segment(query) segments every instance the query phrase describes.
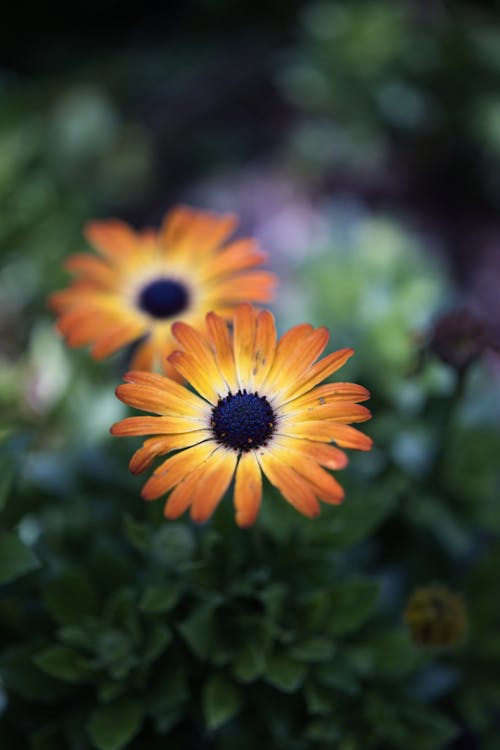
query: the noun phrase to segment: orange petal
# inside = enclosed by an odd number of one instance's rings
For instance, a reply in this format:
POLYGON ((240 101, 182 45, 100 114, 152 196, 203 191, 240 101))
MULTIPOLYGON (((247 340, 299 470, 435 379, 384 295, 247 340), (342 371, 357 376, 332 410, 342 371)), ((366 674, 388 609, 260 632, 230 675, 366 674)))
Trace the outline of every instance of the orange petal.
POLYGON ((116 314, 112 315, 105 311, 97 309, 89 309, 88 306, 79 306, 61 314, 57 324, 57 328, 65 337, 70 346, 78 346, 89 343, 96 340, 102 333, 107 328, 122 324, 123 321, 116 314))
POLYGON ((180 482, 171 492, 164 508, 164 513, 165 517, 171 520, 178 518, 183 513, 184 513, 191 504, 194 491, 199 481, 203 481, 202 479, 204 471, 204 464, 199 468, 191 473, 180 482))
MULTIPOLYGON (((288 393, 291 387, 296 385, 323 351, 329 339, 329 333, 326 328, 322 327, 311 331, 306 337, 297 335, 297 342, 291 337, 275 362, 272 372, 266 381, 266 387, 279 393, 288 393)), ((301 334, 300 329, 296 334, 301 334)))
POLYGON ((258 249, 255 240, 251 239, 242 239, 232 243, 225 248, 217 255, 201 270, 202 276, 204 281, 211 280, 219 276, 226 276, 262 264, 266 259, 266 254, 258 249))
POLYGON ((299 397, 289 401, 284 409, 284 414, 297 408, 336 403, 342 401, 346 401, 356 403, 370 399, 370 393, 367 389, 360 385, 346 382, 335 382, 317 386, 310 391, 299 397))
POLYGON ((176 351, 168 356, 168 361, 179 373, 184 378, 188 381, 201 396, 214 405, 219 399, 219 395, 214 388, 210 379, 200 367, 196 359, 184 352, 176 351))
POLYGON ((210 381, 212 388, 219 395, 224 395, 227 391, 227 386, 215 361, 214 355, 207 342, 195 328, 181 321, 177 321, 172 326, 172 333, 184 350, 196 363, 197 368, 203 371, 206 378, 210 381))
POLYGON ((312 462, 300 463, 298 472, 307 479, 313 486, 319 499, 326 503, 336 505, 340 504, 344 500, 345 494, 344 490, 337 480, 330 474, 318 465, 312 462))
POLYGON ((292 467, 299 474, 308 481, 317 496, 323 501, 334 504, 338 504, 344 499, 344 490, 334 477, 323 469, 317 462, 308 457, 306 452, 295 445, 299 441, 277 439, 273 443, 271 448, 273 457, 283 463, 292 467))
POLYGON ((254 308, 248 304, 241 304, 236 309, 234 315, 234 332, 233 336, 234 344, 234 356, 239 385, 240 389, 251 389, 252 357, 255 337, 256 325, 256 314, 254 308))
POLYGON ((184 378, 175 368, 168 360, 167 356, 162 356, 159 360, 161 369, 165 375, 169 377, 172 380, 181 384, 185 382, 184 378))
POLYGON ((296 398, 310 390, 316 385, 344 365, 347 360, 354 354, 354 350, 350 348, 346 348, 334 352, 328 355, 321 360, 317 362, 306 372, 304 377, 298 382, 291 382, 286 395, 284 394, 283 403, 286 403, 293 398, 296 398))
POLYGON ((126 383, 116 388, 115 393, 120 400, 136 409, 140 409, 171 418, 177 418, 185 422, 188 429, 194 425, 205 426, 209 417, 210 407, 198 398, 191 399, 189 391, 185 389, 187 393, 185 400, 169 389, 152 388, 145 385, 137 385, 133 383, 126 383))
POLYGON ((213 346, 215 359, 219 369, 227 385, 228 389, 234 393, 239 389, 236 373, 232 341, 226 322, 218 315, 213 312, 209 312, 206 317, 206 322, 209 339, 213 346))
POLYGON ((315 517, 320 513, 320 508, 314 492, 309 483, 304 479, 290 466, 286 463, 277 459, 269 452, 263 452, 258 458, 262 470, 266 475, 271 483, 281 492, 287 501, 301 513, 311 518, 315 517))
POLYGON ((135 416, 126 418, 114 424, 110 429, 111 434, 117 436, 160 435, 164 434, 193 433, 201 428, 194 422, 189 421, 184 417, 144 416, 135 416))
POLYGON ((306 406, 292 410, 290 409, 285 412, 288 418, 300 421, 312 419, 313 420, 319 420, 326 419, 346 423, 359 422, 363 422, 371 418, 371 411, 362 405, 339 401, 332 403, 306 406))
POLYGON ((238 454, 234 451, 221 448, 214 453, 207 462, 207 474, 198 483, 194 491, 191 508, 191 517, 193 521, 200 523, 207 521, 224 495, 233 477, 238 454))
MULTIPOLYGON (((169 379, 158 373, 148 372, 133 368, 124 375, 124 380, 128 383, 143 385, 150 387, 155 387, 160 389, 169 387, 169 379)), ((178 392, 178 396, 183 396, 185 391, 189 393, 187 389, 183 389, 178 392)))
POLYGON ((166 437, 154 437, 146 440, 141 448, 134 453, 130 461, 129 466, 130 471, 135 474, 143 472, 152 462, 158 456, 164 455, 173 450, 177 450, 185 448, 209 438, 211 433, 207 430, 201 430, 196 432, 184 433, 176 435, 170 435, 166 437))
POLYGON ((129 383, 118 386, 115 391, 118 398, 132 407, 167 416, 181 416, 196 421, 207 422, 210 408, 206 402, 179 384, 164 378, 165 383, 159 386, 149 385, 142 383, 129 383))
POLYGON ((161 246, 164 251, 170 251, 175 244, 186 234, 193 221, 195 211, 185 206, 179 206, 170 210, 166 215, 163 221, 162 227, 160 231, 160 242, 161 246))
POLYGON ((107 263, 102 259, 87 253, 77 253, 72 255, 65 261, 64 265, 67 270, 73 273, 81 274, 86 279, 106 288, 114 288, 117 282, 117 275, 115 270, 107 263))
POLYGON ((178 453, 161 464, 155 471, 143 487, 141 494, 145 500, 153 500, 164 494, 205 461, 214 450, 215 442, 209 440, 197 444, 178 453))
POLYGON ((250 527, 255 521, 259 511, 262 495, 262 479, 261 470, 254 452, 250 451, 241 456, 237 467, 236 474, 234 496, 234 501, 236 512, 236 523, 241 527, 250 527))
POLYGON ((333 504, 340 504, 344 498, 345 494, 343 489, 336 479, 313 461, 306 459, 298 453, 293 455, 296 459, 293 464, 297 472, 307 480, 313 487, 319 499, 325 502, 333 504))
POLYGON ((121 309, 116 303, 116 298, 113 292, 96 287, 94 283, 86 281, 75 281, 66 289, 52 293, 48 299, 50 307, 58 313, 62 312, 78 305, 86 306, 93 305, 98 305, 107 308, 112 307, 115 311, 121 309))
POLYGON ((229 215, 218 215, 214 213, 192 209, 184 206, 179 206, 170 211, 165 218, 160 234, 163 251, 167 255, 184 254, 197 255, 199 263, 199 252, 211 254, 234 230, 237 223, 236 217, 229 215))
POLYGON ((125 345, 133 341, 142 335, 144 331, 143 324, 130 322, 116 326, 99 337, 91 350, 91 355, 96 359, 101 359, 106 357, 113 353, 125 345))
POLYGON ((153 341, 151 337, 147 336, 144 340, 138 343, 131 360, 130 365, 134 370, 139 370, 148 371, 153 369, 155 361, 155 353, 153 341))
POLYGON ((371 438, 358 430, 348 425, 336 423, 330 425, 333 440, 341 447, 350 448, 366 451, 370 450, 373 446, 373 442, 371 438))
POLYGON ((258 390, 266 378, 273 365, 276 349, 276 342, 277 338, 275 324, 273 315, 268 310, 263 310, 257 315, 254 345, 252 356, 252 389, 258 390))
POLYGON ((297 350, 304 342, 313 330, 310 324, 304 323, 291 328, 282 336, 277 345, 273 364, 266 379, 263 383, 265 388, 269 383, 273 383, 276 377, 280 376, 283 372, 288 373, 289 377, 293 377, 288 368, 288 361, 295 354, 297 350))
POLYGON ((336 447, 330 444, 294 438, 286 438, 285 446, 291 445, 293 450, 318 463, 328 468, 337 470, 345 468, 348 463, 348 459, 345 453, 336 447))
POLYGON ((87 239, 97 250, 117 263, 122 263, 131 259, 135 259, 140 252, 138 248, 140 241, 138 235, 133 231, 131 227, 124 222, 117 220, 108 220, 106 221, 97 221, 89 222, 86 226, 84 232, 87 239))
POLYGON ((278 429, 283 430, 280 434, 286 437, 288 436, 323 442, 335 441, 340 447, 357 449, 362 450, 370 450, 372 446, 372 441, 369 437, 348 425, 333 422, 329 420, 316 421, 313 420, 295 423, 291 422, 278 429))
POLYGON ((269 302, 273 297, 273 292, 277 282, 277 278, 273 273, 266 271, 253 271, 255 272, 242 273, 237 276, 222 280, 214 285, 211 297, 214 307, 217 308, 225 303, 246 301, 251 302, 269 302))

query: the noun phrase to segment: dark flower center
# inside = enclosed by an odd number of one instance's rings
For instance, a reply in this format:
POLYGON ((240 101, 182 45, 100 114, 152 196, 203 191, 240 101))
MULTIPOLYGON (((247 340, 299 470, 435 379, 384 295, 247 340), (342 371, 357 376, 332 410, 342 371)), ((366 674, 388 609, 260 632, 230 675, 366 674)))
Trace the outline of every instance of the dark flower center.
POLYGON ((178 314, 185 310, 189 301, 189 296, 186 287, 181 283, 173 279, 165 278, 159 278, 146 285, 140 292, 138 298, 138 305, 143 311, 156 318, 161 319, 169 318, 178 314))
POLYGON ((239 451, 248 451, 266 444, 274 430, 276 419, 273 411, 266 397, 260 396, 256 393, 248 393, 245 389, 219 400, 217 404, 213 409, 211 424, 216 438, 221 444, 239 451))

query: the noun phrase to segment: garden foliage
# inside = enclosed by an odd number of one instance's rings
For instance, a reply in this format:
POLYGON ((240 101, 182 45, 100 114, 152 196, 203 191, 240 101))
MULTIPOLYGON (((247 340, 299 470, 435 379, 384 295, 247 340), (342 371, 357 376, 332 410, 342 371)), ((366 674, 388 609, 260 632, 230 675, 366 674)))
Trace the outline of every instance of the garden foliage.
MULTIPOLYGON (((108 426, 129 413, 113 395, 127 364, 122 355, 104 364, 91 362, 85 352, 67 350, 55 332, 45 299, 67 281, 60 262, 83 244, 81 228, 86 219, 113 211, 141 215, 143 198, 159 202, 153 154, 162 140, 120 109, 127 69, 116 63, 103 73, 117 101, 100 86, 79 81, 46 84, 45 90, 12 87, 0 119, 0 199, 6 208, 0 224, 3 269, 0 273, 0 748, 27 750, 213 749, 340 750, 438 750, 462 747, 495 750, 499 731, 500 603, 495 593, 500 562, 498 366, 487 349, 464 369, 457 369, 429 347, 434 321, 457 300, 449 275, 401 220, 329 199, 320 203, 324 238, 285 270, 304 320, 330 328, 333 348, 352 345, 357 352, 341 377, 368 386, 374 418, 365 428, 376 444, 371 454, 355 455, 340 476, 347 497, 340 507, 325 507, 314 522, 298 516, 267 484, 260 517, 249 531, 236 528, 228 496, 206 526, 163 520, 161 503, 144 503, 139 497, 142 480, 127 471, 133 443, 110 437, 108 426), (459 598, 457 636, 438 646, 429 636, 442 613, 430 601, 431 625, 414 640, 407 607, 415 590, 435 585, 459 598)), ((400 48, 411 35, 409 20, 390 3, 374 3, 378 10, 338 9, 338 3, 313 3, 303 15, 294 53, 282 56, 274 79, 301 113, 284 142, 281 158, 306 181, 323 177, 317 156, 322 134, 331 135, 329 117, 339 109, 338 95, 350 105, 334 126, 345 134, 328 164, 355 163, 365 144, 376 161, 393 136, 420 143, 429 130, 438 141, 457 99, 442 99, 438 85, 452 67, 461 105, 471 79, 458 76, 471 49, 486 82, 499 70, 497 30, 463 22, 460 15, 448 26, 423 26, 418 35, 429 53, 406 57, 400 48), (407 97, 403 120, 394 110, 394 95, 407 97), (328 86, 333 76, 344 88, 328 86)), ((462 136, 493 158, 499 149, 498 97, 486 86, 468 109, 462 136)), ((195 157, 207 172, 238 144, 221 137, 208 147, 199 131, 193 138, 195 157)), ((281 332, 289 326, 289 307, 276 305, 281 332)), ((144 56, 132 87, 149 76, 144 56)))

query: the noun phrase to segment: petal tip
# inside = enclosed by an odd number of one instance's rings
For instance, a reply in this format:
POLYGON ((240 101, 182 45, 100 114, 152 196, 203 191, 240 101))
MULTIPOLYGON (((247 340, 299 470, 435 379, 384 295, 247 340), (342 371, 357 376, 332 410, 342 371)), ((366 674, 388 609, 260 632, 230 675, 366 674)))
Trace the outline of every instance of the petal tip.
POLYGON ((125 403, 126 393, 125 394, 123 393, 124 389, 125 386, 126 388, 126 384, 121 384, 116 387, 114 392, 116 397, 121 401, 125 403))
POLYGON ((167 502, 164 506, 163 513, 164 517, 168 520, 175 520, 180 517, 181 514, 182 516, 182 511, 174 509, 172 509, 169 505, 168 500, 167 502))
POLYGON ((238 527, 242 529, 248 529, 254 525, 257 517, 256 515, 248 516, 242 513, 235 513, 235 521, 238 527))

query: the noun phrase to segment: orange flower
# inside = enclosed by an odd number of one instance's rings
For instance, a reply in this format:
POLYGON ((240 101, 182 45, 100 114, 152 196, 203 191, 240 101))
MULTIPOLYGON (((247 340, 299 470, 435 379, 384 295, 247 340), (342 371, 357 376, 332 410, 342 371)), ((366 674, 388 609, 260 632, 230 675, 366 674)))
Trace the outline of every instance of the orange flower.
POLYGON ((206 336, 183 322, 175 322, 171 331, 183 349, 170 354, 169 362, 195 391, 157 374, 130 371, 116 391, 118 398, 131 406, 160 415, 130 417, 114 425, 110 430, 115 436, 152 435, 132 457, 130 468, 133 473, 142 472, 156 457, 177 451, 156 469, 143 488, 143 499, 153 500, 171 491, 165 507, 166 518, 175 519, 190 507, 192 520, 203 522, 209 518, 235 475, 234 496, 237 523, 244 528, 256 520, 261 501, 263 472, 291 505, 306 516, 316 517, 320 510, 318 500, 333 504, 341 503, 344 493, 336 479, 322 467, 339 470, 347 464, 346 453, 329 443, 333 440, 340 448, 371 449, 371 439, 348 424, 370 419, 370 411, 358 403, 369 398, 369 392, 362 386, 349 383, 318 384, 341 367, 353 353, 353 349, 341 349, 317 361, 329 340, 327 329, 304 324, 293 327, 278 342, 273 317, 266 309, 258 313, 252 306, 243 303, 235 311, 233 333, 219 315, 211 312, 206 316, 206 336))
POLYGON ((229 318, 238 302, 266 302, 271 298, 276 276, 264 270, 255 270, 266 258, 253 239, 240 239, 224 245, 237 224, 235 217, 179 207, 169 212, 159 232, 149 230, 137 232, 123 222, 114 220, 90 223, 86 228, 86 238, 100 253, 101 257, 85 253, 72 255, 65 266, 77 276, 68 289, 51 294, 50 303, 59 316, 58 327, 70 346, 92 345, 91 355, 98 360, 133 342, 137 344, 131 365, 134 369, 153 370, 158 363, 171 377, 179 377, 165 359, 175 346, 170 330, 173 320, 183 320, 196 327, 202 325, 207 311, 214 310, 225 318, 229 318))

